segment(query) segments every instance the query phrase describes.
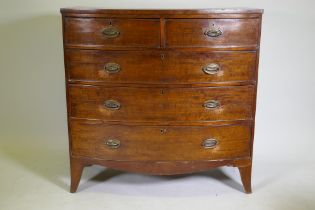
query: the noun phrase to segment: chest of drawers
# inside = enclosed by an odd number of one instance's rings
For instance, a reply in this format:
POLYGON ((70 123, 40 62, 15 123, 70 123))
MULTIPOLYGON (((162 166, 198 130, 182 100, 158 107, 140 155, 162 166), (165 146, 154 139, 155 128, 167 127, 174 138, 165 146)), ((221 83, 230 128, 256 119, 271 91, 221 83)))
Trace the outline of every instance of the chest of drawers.
POLYGON ((67 101, 71 175, 71 192, 76 192, 83 168, 95 164, 119 170, 149 174, 168 175, 198 172, 221 166, 231 166, 238 167, 245 192, 251 193, 251 172, 255 114, 260 33, 262 10, 256 9, 216 9, 194 10, 119 10, 75 8, 62 9, 67 101))

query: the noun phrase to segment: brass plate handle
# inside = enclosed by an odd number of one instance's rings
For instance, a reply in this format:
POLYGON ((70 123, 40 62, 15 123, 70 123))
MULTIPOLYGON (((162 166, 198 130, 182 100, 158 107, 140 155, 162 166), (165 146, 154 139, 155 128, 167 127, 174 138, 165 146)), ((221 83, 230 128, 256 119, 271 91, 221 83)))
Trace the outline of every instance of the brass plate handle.
POLYGON ((212 63, 208 64, 201 69, 205 72, 204 73, 211 75, 217 74, 219 72, 220 68, 221 67, 217 64, 215 63, 212 63))
POLYGON ((213 138, 208 138, 210 139, 207 139, 202 142, 202 146, 206 149, 216 148, 215 147, 217 146, 218 142, 217 140, 213 138))
POLYGON ((121 108, 121 104, 117 101, 113 100, 106 100, 104 103, 104 105, 107 109, 112 110, 117 110, 121 108))
POLYGON ((109 73, 116 73, 120 71, 120 65, 116 63, 106 63, 104 67, 105 70, 109 73))
POLYGON ((205 29, 204 35, 208 36, 209 37, 218 37, 222 35, 223 33, 219 28, 215 28, 215 27, 213 24, 212 27, 207 29, 206 31, 205 29))
POLYGON ((102 34, 107 38, 114 38, 119 36, 120 35, 120 31, 116 28, 110 25, 110 26, 105 27, 102 31, 102 34))
POLYGON ((111 149, 115 149, 119 147, 120 145, 120 141, 115 139, 109 139, 105 141, 105 144, 111 149))
POLYGON ((203 108, 210 109, 214 109, 219 107, 220 106, 220 102, 219 102, 215 100, 207 100, 209 101, 205 101, 203 105, 205 107, 203 108))

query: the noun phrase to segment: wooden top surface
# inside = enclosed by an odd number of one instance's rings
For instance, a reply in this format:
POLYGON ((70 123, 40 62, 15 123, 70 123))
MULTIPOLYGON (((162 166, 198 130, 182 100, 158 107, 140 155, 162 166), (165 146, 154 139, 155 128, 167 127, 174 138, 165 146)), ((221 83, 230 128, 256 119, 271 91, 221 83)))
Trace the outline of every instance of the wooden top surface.
POLYGON ((117 14, 130 15, 155 15, 153 14, 160 15, 199 15, 212 13, 213 14, 261 14, 263 13, 263 9, 248 8, 219 8, 197 9, 109 9, 101 8, 79 7, 72 7, 70 8, 61 8, 60 11, 63 14, 71 13, 84 14, 108 14, 108 15, 112 14, 117 15, 117 14))

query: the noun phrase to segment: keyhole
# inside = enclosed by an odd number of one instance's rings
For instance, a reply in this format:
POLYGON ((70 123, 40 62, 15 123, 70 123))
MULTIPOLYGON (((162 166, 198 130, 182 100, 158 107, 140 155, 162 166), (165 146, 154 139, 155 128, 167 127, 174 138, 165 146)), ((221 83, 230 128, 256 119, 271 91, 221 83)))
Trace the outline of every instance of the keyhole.
POLYGON ((165 56, 164 54, 161 54, 161 59, 164 60, 165 56))
POLYGON ((112 25, 112 20, 109 20, 109 25, 112 25))
POLYGON ((160 91, 161 94, 164 94, 164 90, 162 88, 160 91))

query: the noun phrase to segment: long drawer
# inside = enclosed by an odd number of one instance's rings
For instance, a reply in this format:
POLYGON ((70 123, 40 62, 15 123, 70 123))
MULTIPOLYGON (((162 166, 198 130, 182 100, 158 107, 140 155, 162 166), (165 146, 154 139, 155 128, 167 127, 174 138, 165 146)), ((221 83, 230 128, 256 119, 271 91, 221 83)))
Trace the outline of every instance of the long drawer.
POLYGON ((109 160, 150 161, 185 160, 207 160, 226 159, 246 157, 250 156, 250 135, 251 125, 209 126, 138 126, 116 125, 104 124, 81 120, 72 120, 70 125, 71 127, 71 140, 72 155, 79 156, 85 156, 109 160))
POLYGON ((114 87, 83 85, 69 85, 69 91, 71 116, 78 118, 100 119, 114 121, 205 121, 228 120, 237 120, 252 119, 254 86, 216 87, 188 88, 160 88, 128 87, 114 87))
POLYGON ((255 69, 256 65, 256 53, 243 51, 229 52, 203 52, 149 51, 109 51, 87 50, 79 50, 69 49, 64 52, 66 52, 67 66, 69 74, 69 80, 74 81, 88 81, 114 83, 160 83, 164 84, 177 83, 181 84, 200 83, 226 82, 241 81, 249 81, 254 80, 255 69))

